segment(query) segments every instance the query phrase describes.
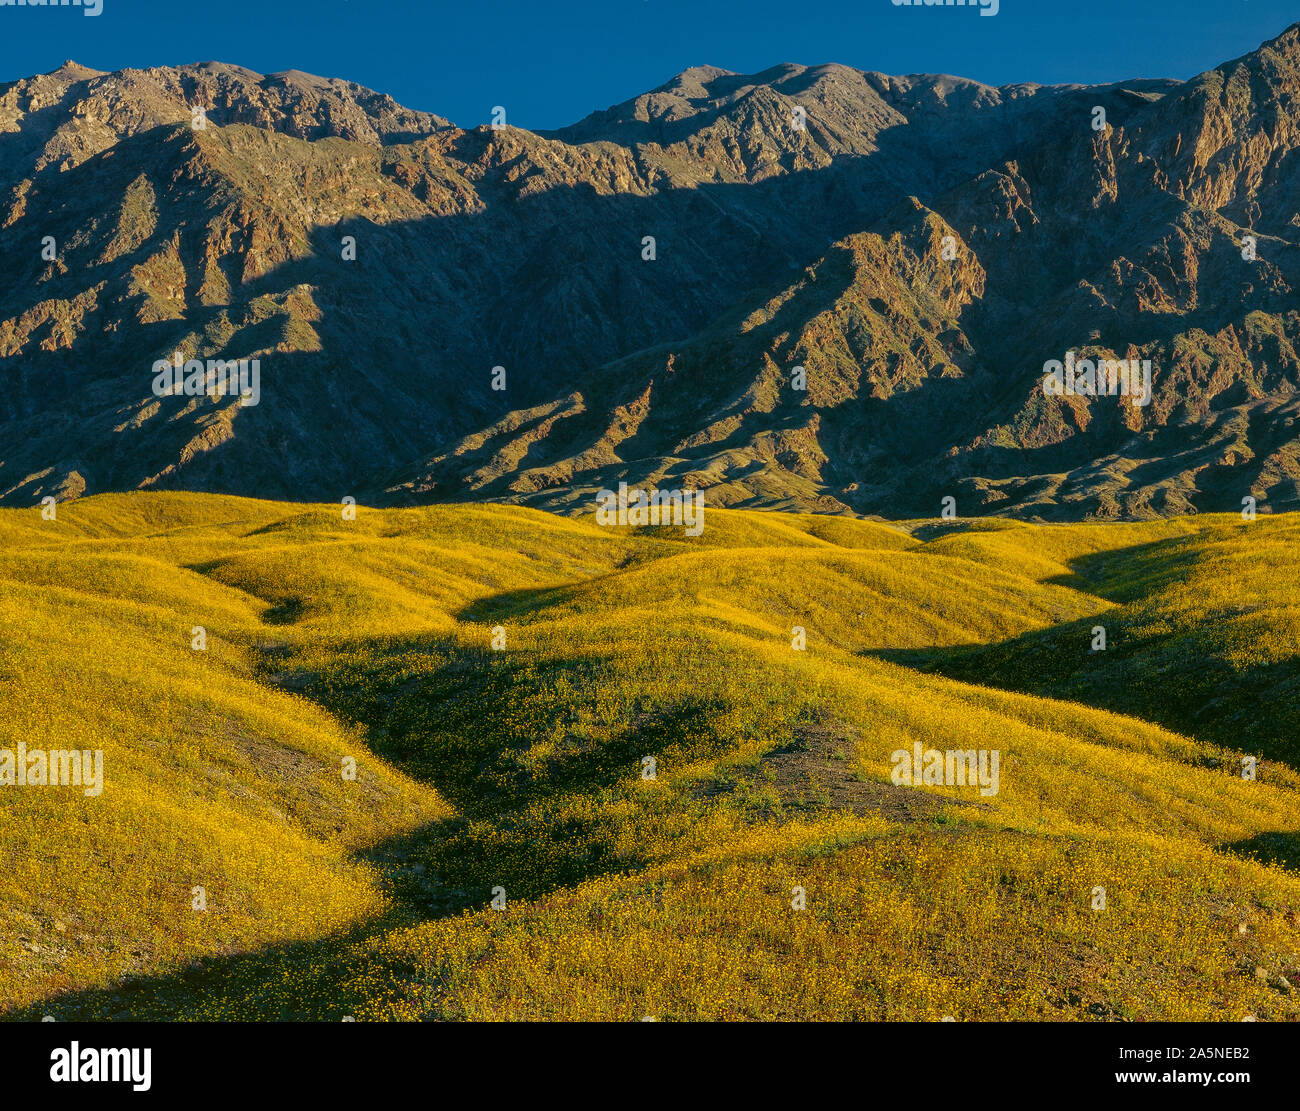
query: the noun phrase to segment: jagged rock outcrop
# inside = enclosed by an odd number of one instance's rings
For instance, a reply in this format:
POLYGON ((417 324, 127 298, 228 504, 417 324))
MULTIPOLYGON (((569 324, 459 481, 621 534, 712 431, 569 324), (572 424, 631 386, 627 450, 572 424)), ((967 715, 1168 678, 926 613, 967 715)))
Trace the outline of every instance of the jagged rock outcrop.
POLYGON ((1296 393, 1300 266, 1300 26, 1252 54, 1187 82, 1141 81, 1101 87, 986 86, 946 76, 890 77, 840 66, 780 66, 750 77, 702 66, 645 95, 552 133, 462 128, 346 82, 211 64, 103 74, 75 65, 0 88, 0 247, 10 279, 0 296, 0 503, 15 505, 112 489, 179 487, 288 498, 511 499, 560 510, 588 509, 593 491, 618 482, 705 487, 715 502, 910 516, 934 514, 943 495, 957 496, 960 512, 1052 517, 1141 516, 1238 507, 1246 494, 1275 509, 1297 507, 1296 393), (1151 361, 1152 401, 1043 394, 1043 365, 1072 351, 1084 357, 1151 361), (258 360, 260 398, 156 396, 153 365, 180 352, 183 360, 258 360))

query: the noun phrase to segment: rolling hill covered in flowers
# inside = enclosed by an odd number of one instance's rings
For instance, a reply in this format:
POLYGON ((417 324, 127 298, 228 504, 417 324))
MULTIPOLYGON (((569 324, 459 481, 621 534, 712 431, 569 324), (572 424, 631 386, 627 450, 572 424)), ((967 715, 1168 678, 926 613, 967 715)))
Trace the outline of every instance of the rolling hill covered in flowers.
POLYGON ((692 1019, 1280 1019, 1300 1017, 1300 794, 1297 521, 1293 515, 1213 516, 1134 523, 1042 525, 1010 521, 883 521, 711 509, 701 536, 675 528, 617 528, 503 504, 349 509, 188 493, 128 493, 0 513, 0 749, 103 751, 103 788, 0 785, 0 1007, 7 1018, 413 1019, 505 1018, 692 1019), (895 770, 917 747, 998 753, 994 782, 963 786, 900 782, 895 770))

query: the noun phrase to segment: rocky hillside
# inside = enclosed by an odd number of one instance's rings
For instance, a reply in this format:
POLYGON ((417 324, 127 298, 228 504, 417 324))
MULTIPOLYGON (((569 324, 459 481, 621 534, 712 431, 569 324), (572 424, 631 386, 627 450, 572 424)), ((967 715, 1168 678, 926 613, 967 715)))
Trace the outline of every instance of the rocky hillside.
POLYGON ((836 66, 782 66, 748 77, 704 66, 558 132, 459 127, 347 82, 213 64, 102 74, 75 65, 0 88, 0 247, 8 277, 0 292, 0 503, 136 488, 185 488, 274 497, 381 501, 515 500, 564 511, 590 509, 593 491, 622 482, 704 488, 713 503, 906 516, 934 515, 949 494, 963 515, 1143 517, 1238 508, 1249 494, 1267 511, 1300 507, 1300 367, 1294 349, 1300 334, 1300 25, 1250 55, 1187 82, 1137 81, 1102 87, 987 86, 947 76, 893 77, 836 66), (1043 365, 1067 355, 1151 361, 1152 398, 1044 396, 1043 365), (183 359, 258 359, 260 398, 155 396, 154 363, 180 352, 183 359))

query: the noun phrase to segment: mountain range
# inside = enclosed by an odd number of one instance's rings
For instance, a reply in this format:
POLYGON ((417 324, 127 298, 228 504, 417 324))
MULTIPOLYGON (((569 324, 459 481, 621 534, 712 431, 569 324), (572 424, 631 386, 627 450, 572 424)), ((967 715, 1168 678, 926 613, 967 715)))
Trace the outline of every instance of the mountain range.
POLYGON ((557 132, 513 127, 508 104, 487 124, 466 129, 349 82, 214 63, 101 73, 76 64, 0 87, 0 505, 138 489, 182 489, 294 500, 356 499, 381 506, 469 500, 516 502, 565 513, 589 512, 597 490, 627 485, 701 489, 711 504, 906 518, 935 516, 948 496, 961 516, 1004 515, 1026 519, 1147 518, 1236 510, 1250 497, 1266 512, 1300 507, 1300 23, 1256 51, 1192 79, 997 88, 945 75, 892 76, 835 65, 781 65, 751 76, 703 66, 557 132), (1048 396, 1043 368, 1068 355, 1150 362, 1150 404, 1119 396, 1048 396), (157 395, 155 363, 180 359, 258 360, 260 397, 157 395))

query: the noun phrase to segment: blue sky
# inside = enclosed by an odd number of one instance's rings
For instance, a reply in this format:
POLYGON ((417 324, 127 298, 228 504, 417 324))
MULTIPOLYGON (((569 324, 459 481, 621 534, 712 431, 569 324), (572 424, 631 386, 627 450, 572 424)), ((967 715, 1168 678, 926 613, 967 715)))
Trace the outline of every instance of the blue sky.
POLYGON ((174 0, 102 0, 102 14, 89 18, 81 8, 25 8, 0 4, 0 82, 54 69, 68 57, 98 70, 215 60, 239 64, 264 73, 293 68, 352 80, 387 93, 409 107, 436 112, 466 127, 488 122, 493 104, 506 105, 511 123, 532 128, 558 127, 655 87, 691 65, 708 64, 751 73, 778 63, 837 63, 892 73, 947 72, 998 84, 1016 81, 1096 83, 1132 77, 1187 77, 1249 51, 1300 19, 1300 5, 1293 0, 1002 0, 996 17, 963 8, 897 7, 889 0, 485 0, 413 2, 409 0, 220 0, 206 5, 174 0))

